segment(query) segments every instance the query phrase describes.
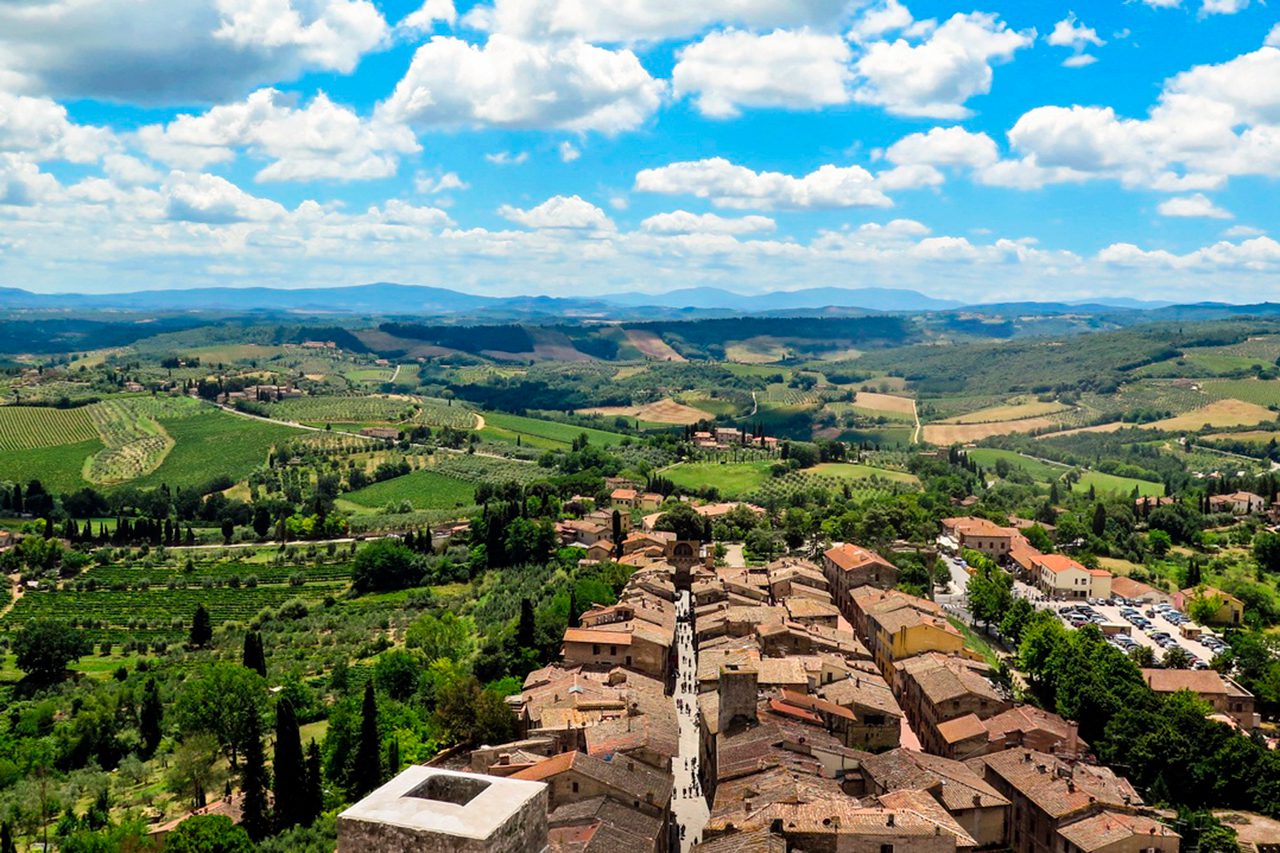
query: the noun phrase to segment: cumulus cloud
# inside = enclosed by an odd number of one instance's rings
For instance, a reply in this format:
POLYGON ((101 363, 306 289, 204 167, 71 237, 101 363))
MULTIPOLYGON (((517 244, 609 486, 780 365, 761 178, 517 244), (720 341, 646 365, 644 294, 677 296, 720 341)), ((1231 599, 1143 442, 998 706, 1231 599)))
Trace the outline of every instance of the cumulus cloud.
POLYGON ((113 147, 115 136, 107 129, 76 124, 69 120, 65 107, 49 99, 12 95, 0 91, 0 152, 22 153, 37 161, 58 160, 76 163, 94 163, 113 147))
POLYGON ((1233 216, 1227 211, 1215 205, 1211 200, 1201 193, 1188 196, 1170 198, 1160 203, 1157 207, 1158 212, 1163 216, 1172 217, 1229 219, 1233 216))
POLYGON ((200 115, 182 115, 165 125, 151 125, 139 129, 138 140, 152 158, 183 168, 199 168, 234 158, 236 149, 246 148, 252 155, 273 160, 256 174, 259 181, 298 181, 322 179, 351 180, 383 178, 396 173, 400 155, 417 152, 421 146, 406 126, 387 123, 377 119, 365 120, 346 107, 333 103, 322 91, 304 108, 295 107, 295 98, 274 89, 262 89, 241 102, 217 106, 200 115))
POLYGON ((453 0, 426 0, 419 8, 402 19, 396 27, 400 30, 411 33, 423 33, 430 32, 434 29, 437 22, 443 22, 453 26, 457 20, 457 13, 453 0))
POLYGON ((717 118, 738 116, 742 107, 809 109, 844 103, 852 97, 849 85, 853 77, 849 64, 853 54, 849 46, 839 35, 802 31, 775 30, 764 35, 738 30, 714 32, 681 50, 672 74, 674 93, 677 97, 694 96, 700 113, 717 118))
POLYGON ((529 228, 540 229, 564 229, 598 231, 612 230, 614 225, 611 219, 599 208, 578 196, 555 196, 532 209, 522 209, 504 204, 499 210, 500 215, 511 221, 529 228))
POLYGON ((350 72, 363 55, 385 44, 389 28, 371 0, 129 0, 79 0, 65 3, 0 3, 0 76, 19 90, 63 97, 117 100, 148 104, 187 104, 239 98, 252 86, 293 78, 308 70, 350 72))
POLYGON ((1265 40, 1265 45, 1269 46, 1280 47, 1280 24, 1278 24, 1272 28, 1265 40))
POLYGON ((220 225, 250 221, 262 222, 278 219, 286 215, 283 206, 272 200, 255 197, 223 178, 210 174, 175 171, 167 179, 164 191, 167 204, 166 213, 170 220, 220 225))
POLYGON ((1045 39, 1052 46, 1070 48, 1074 54, 1063 61, 1063 66, 1071 68, 1083 67, 1096 61, 1095 57, 1086 52, 1090 46, 1099 47, 1105 45, 1105 41, 1098 36, 1096 30, 1080 23, 1073 12, 1069 12, 1067 17, 1057 22, 1052 31, 1045 39))
POLYGON ((955 15, 914 43, 905 37, 868 44, 853 66, 861 82, 854 97, 861 102, 882 106, 890 112, 900 115, 955 119, 967 117, 972 112, 964 105, 970 98, 990 91, 993 78, 992 64, 1010 60, 1015 52, 1032 44, 1035 30, 1014 31, 994 15, 976 12, 955 15))
POLYGON ((1220 14, 1230 15, 1241 11, 1250 5, 1250 0, 1203 0, 1201 10, 1201 14, 1205 15, 1220 14))
POLYGON ((22 207, 32 206, 53 195, 58 189, 58 184, 55 178, 41 171, 35 163, 12 154, 0 153, 0 205, 22 207))
POLYGON ((415 189, 420 193, 430 195, 438 194, 454 190, 464 190, 468 188, 468 184, 461 180, 455 172, 449 172, 436 176, 419 173, 415 178, 415 189))
POLYGON ((526 162, 529 156, 527 151, 513 152, 505 151, 486 153, 483 158, 488 162, 498 166, 520 165, 526 162))
POLYGON ((1115 243, 1098 252, 1097 260, 1105 264, 1124 267, 1143 267, 1178 270, 1272 272, 1280 271, 1280 243, 1268 237, 1261 236, 1235 243, 1223 241, 1183 254, 1178 254, 1164 250, 1145 250, 1131 243, 1115 243))
POLYGON ((906 30, 913 25, 914 20, 909 10, 897 0, 882 0, 863 12, 853 24, 848 34, 851 41, 864 42, 880 38, 888 33, 906 30))
POLYGON ((977 169, 994 164, 999 156, 996 144, 986 133, 968 131, 961 126, 935 127, 927 132, 911 134, 899 140, 887 149, 884 155, 889 161, 899 165, 966 166, 977 169))
POLYGON ((496 0, 491 6, 478 6, 467 14, 467 23, 482 29, 533 39, 558 38, 580 38, 592 41, 617 43, 671 39, 692 36, 716 24, 756 30, 806 27, 833 28, 848 18, 851 9, 860 4, 854 0, 699 0, 695 2, 656 2, 648 0, 496 0))
POLYGON ((736 218, 720 216, 716 214, 695 214, 681 209, 672 212, 658 214, 647 218, 641 222, 641 228, 649 232, 663 234, 705 234, 738 235, 772 232, 776 229, 776 222, 767 216, 751 215, 736 218))
POLYGON ((867 170, 859 166, 839 167, 829 164, 801 177, 775 172, 756 172, 722 158, 711 158, 698 161, 677 162, 663 167, 643 170, 636 175, 635 188, 641 191, 675 195, 687 194, 710 200, 717 207, 747 209, 832 209, 856 207, 889 207, 893 202, 875 184, 875 179, 867 170))
POLYGON ((561 43, 534 43, 496 33, 481 47, 453 37, 437 36, 417 49, 409 69, 390 97, 378 107, 378 115, 393 123, 409 122, 419 127, 464 127, 522 129, 562 129, 616 133, 638 127, 659 108, 666 85, 650 76, 630 50, 609 50, 578 40, 561 43))

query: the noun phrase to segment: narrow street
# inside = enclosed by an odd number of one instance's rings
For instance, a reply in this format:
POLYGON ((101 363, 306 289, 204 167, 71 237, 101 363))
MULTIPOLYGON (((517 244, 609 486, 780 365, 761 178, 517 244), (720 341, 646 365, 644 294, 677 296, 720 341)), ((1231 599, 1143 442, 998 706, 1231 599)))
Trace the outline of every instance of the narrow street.
POLYGON ((677 617, 676 636, 678 668, 673 699, 676 704, 679 727, 679 754, 671 761, 675 786, 672 802, 672 810, 677 829, 681 853, 687 853, 700 838, 701 833, 709 818, 709 809, 698 780, 699 750, 700 739, 696 695, 696 652, 690 618, 692 606, 690 592, 681 592, 676 602, 677 617))

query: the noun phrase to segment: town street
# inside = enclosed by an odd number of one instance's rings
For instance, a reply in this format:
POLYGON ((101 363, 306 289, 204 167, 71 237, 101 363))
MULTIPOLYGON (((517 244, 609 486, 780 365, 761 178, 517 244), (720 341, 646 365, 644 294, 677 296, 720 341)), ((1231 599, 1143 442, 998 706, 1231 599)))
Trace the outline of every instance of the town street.
POLYGON ((679 726, 679 754, 671 760, 674 783, 672 808, 682 853, 687 853, 698 840, 709 817, 709 810, 698 776, 699 752, 699 731, 696 676, 696 654, 692 626, 690 619, 692 607, 690 592, 681 592, 676 601, 676 636, 678 668, 673 699, 676 703, 679 726))

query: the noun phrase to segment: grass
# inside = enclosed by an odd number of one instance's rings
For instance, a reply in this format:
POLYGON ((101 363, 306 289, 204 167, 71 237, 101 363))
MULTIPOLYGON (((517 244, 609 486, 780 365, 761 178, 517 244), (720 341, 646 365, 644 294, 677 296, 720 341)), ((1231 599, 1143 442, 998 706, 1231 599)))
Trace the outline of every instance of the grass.
POLYGON ((1280 404, 1280 380, 1263 380, 1252 378, 1251 379, 1217 380, 1206 380, 1202 385, 1205 394, 1216 399, 1234 399, 1266 407, 1280 404))
POLYGON ((905 416, 908 420, 912 419, 915 409, 915 403, 913 399, 875 392, 859 391, 856 395, 854 401, 855 408, 870 410, 877 413, 883 413, 891 415, 905 416))
POLYGON ((47 407, 15 406, 0 407, 0 450, 26 450, 82 442, 98 436, 90 415, 91 405, 68 409, 58 409, 47 407))
POLYGON ((999 668, 999 657, 992 646, 983 636, 961 621, 953 617, 948 617, 948 622, 964 636, 964 646, 981 656, 984 661, 993 668, 999 668))
POLYGON ((983 468, 994 468, 997 461, 1003 459, 1011 465, 1026 472, 1034 479, 1041 482, 1049 482, 1057 479, 1068 469, 1066 465, 1038 460, 1013 451, 993 448, 974 448, 967 451, 968 457, 983 468))
POLYGON ((428 470, 421 470, 406 475, 377 483, 343 496, 343 500, 362 508, 379 508, 388 504, 408 500, 417 510, 448 509, 473 506, 476 486, 464 481, 428 470))
POLYGON ((208 410, 198 417, 160 420, 176 444, 162 463, 154 472, 129 483, 140 487, 155 486, 164 483, 172 487, 189 487, 203 485, 218 475, 226 475, 234 481, 242 480, 254 469, 265 463, 269 450, 277 443, 298 435, 297 429, 260 422, 219 411, 208 410))
POLYGON ((486 426, 479 432, 485 439, 515 444, 518 436, 522 445, 552 449, 567 449, 582 433, 587 435, 589 443, 599 446, 615 446, 623 440, 624 436, 618 433, 499 412, 487 412, 483 414, 486 426))
POLYGON ((85 461, 103 448, 102 442, 96 438, 89 440, 52 447, 29 450, 0 450, 0 478, 25 483, 33 479, 39 480, 46 489, 53 492, 70 492, 87 485, 82 477, 85 461))
POLYGON ((1122 495, 1129 495, 1136 485, 1141 496, 1162 496, 1164 492, 1164 484, 1114 475, 1096 471, 1087 471, 1082 473, 1081 478, 1073 485, 1073 490, 1079 492, 1086 492, 1092 486, 1097 493, 1106 493, 1122 495))
MULTIPOLYGON (((697 462, 677 464, 663 470, 661 474, 680 487, 690 491, 705 487, 715 487, 723 497, 738 497, 761 490, 774 480, 770 471, 775 462, 767 460, 736 463, 697 462)), ((917 480, 912 474, 860 464, 838 463, 824 463, 796 473, 808 480, 820 477, 833 482, 838 489, 840 483, 854 483, 876 477, 895 483, 916 484, 917 480)))

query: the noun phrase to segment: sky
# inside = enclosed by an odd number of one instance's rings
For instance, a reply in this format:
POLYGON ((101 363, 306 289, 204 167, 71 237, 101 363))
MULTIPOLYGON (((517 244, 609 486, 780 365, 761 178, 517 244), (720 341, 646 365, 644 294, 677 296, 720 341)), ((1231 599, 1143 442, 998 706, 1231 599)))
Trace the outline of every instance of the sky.
POLYGON ((104 292, 212 286, 316 287, 391 281, 488 294, 586 295, 710 286, 748 293, 822 286, 907 288, 964 301, 1112 299, 1280 301, 1280 7, 1255 0, 971 0, 383 0, 3 0, 0 4, 0 285, 44 292, 104 292))

